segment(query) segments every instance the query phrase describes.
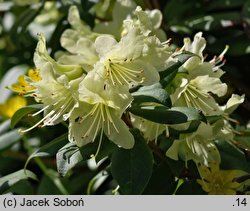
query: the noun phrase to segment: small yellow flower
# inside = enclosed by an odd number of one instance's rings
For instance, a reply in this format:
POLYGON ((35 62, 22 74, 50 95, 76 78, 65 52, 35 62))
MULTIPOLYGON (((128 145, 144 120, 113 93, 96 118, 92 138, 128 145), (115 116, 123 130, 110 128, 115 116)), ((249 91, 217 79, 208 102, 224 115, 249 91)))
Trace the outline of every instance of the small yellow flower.
MULTIPOLYGON (((18 83, 12 85, 10 89, 15 92, 19 93, 21 95, 26 94, 31 91, 35 89, 26 79, 25 81, 25 77, 26 76, 22 75, 18 77, 18 83)), ((40 75, 38 70, 36 69, 30 69, 28 72, 28 77, 33 81, 38 81, 42 79, 40 75)))
POLYGON ((244 175, 244 172, 240 170, 220 170, 219 165, 218 163, 214 162, 215 163, 210 163, 210 168, 207 167, 203 165, 199 165, 198 168, 202 180, 198 179, 197 181, 202 187, 202 189, 210 195, 234 195, 236 194, 236 190, 240 185, 241 184, 237 182, 233 182, 233 179, 238 177, 244 175))
POLYGON ((18 110, 23 107, 27 105, 27 102, 25 98, 21 96, 14 96, 10 98, 3 104, 0 104, 0 115, 5 117, 6 118, 11 118, 17 110, 18 110))
POLYGON ((30 69, 28 72, 28 76, 34 81, 40 81, 42 79, 39 73, 39 70, 37 69, 30 69))

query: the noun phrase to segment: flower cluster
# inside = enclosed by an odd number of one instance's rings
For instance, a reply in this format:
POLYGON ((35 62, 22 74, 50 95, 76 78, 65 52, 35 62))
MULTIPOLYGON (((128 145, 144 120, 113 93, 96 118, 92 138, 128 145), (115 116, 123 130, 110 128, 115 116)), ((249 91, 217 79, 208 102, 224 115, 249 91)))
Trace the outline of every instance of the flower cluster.
POLYGON ((31 116, 34 116, 43 112, 44 116, 39 122, 32 127, 20 132, 26 132, 37 126, 43 127, 49 125, 54 125, 62 121, 69 121, 69 141, 74 142, 80 147, 94 141, 100 133, 100 140, 101 142, 103 133, 112 141, 123 148, 132 148, 134 144, 134 138, 129 131, 129 128, 122 119, 123 112, 129 107, 133 99, 129 91, 130 88, 137 85, 151 85, 159 81, 159 72, 165 69, 168 65, 168 60, 171 56, 171 51, 167 42, 162 43, 156 35, 160 32, 161 13, 157 10, 153 11, 142 11, 141 7, 134 8, 135 4, 125 4, 121 1, 116 4, 114 12, 121 7, 128 7, 132 10, 135 9, 133 18, 129 17, 119 23, 121 30, 120 38, 110 34, 100 32, 101 24, 95 32, 91 30, 81 19, 76 6, 72 6, 69 11, 68 21, 71 25, 71 29, 67 29, 61 36, 61 45, 68 51, 62 52, 57 52, 54 60, 49 54, 46 48, 46 41, 43 34, 38 35, 39 39, 34 56, 34 61, 37 72, 33 73, 29 72, 29 76, 20 76, 19 83, 12 86, 12 90, 28 96, 34 97, 36 101, 44 104, 44 108, 31 116), (32 76, 37 73, 37 78, 32 76))
POLYGON ((130 114, 130 125, 126 124, 123 120, 124 114, 128 109, 133 101, 133 97, 130 90, 135 87, 150 86, 156 84, 161 80, 160 73, 179 61, 175 57, 183 52, 188 52, 193 55, 182 64, 173 80, 163 89, 170 97, 173 106, 180 107, 193 107, 200 110, 203 115, 207 117, 219 116, 218 120, 211 122, 201 123, 195 132, 180 134, 179 138, 175 140, 165 155, 174 159, 193 160, 207 166, 213 161, 220 162, 220 155, 213 141, 220 137, 226 137, 229 141, 233 136, 233 130, 229 123, 231 120, 229 116, 244 100, 244 96, 233 95, 224 106, 219 105, 215 96, 221 97, 227 94, 227 85, 220 80, 223 72, 220 68, 224 63, 223 58, 227 48, 221 54, 210 61, 206 61, 203 52, 207 43, 201 33, 197 33, 192 41, 188 38, 184 38, 184 46, 178 51, 173 51, 161 27, 162 15, 160 10, 144 11, 129 0, 115 2, 113 10, 113 19, 109 22, 97 22, 93 30, 81 20, 79 12, 76 6, 71 6, 69 10, 68 21, 71 27, 64 31, 60 39, 61 46, 66 50, 56 52, 53 59, 49 54, 46 47, 46 40, 43 34, 38 35, 39 39, 34 56, 35 70, 29 72, 27 76, 20 76, 19 83, 12 86, 12 90, 33 98, 38 102, 43 104, 43 108, 31 116, 35 116, 43 112, 43 118, 32 127, 21 131, 26 132, 37 126, 55 125, 63 121, 69 121, 69 141, 80 147, 92 142, 98 138, 101 143, 104 133, 109 140, 121 147, 128 149, 132 148, 135 141, 133 135, 129 132, 129 127, 136 127, 141 131, 147 141, 157 140, 158 136, 162 134, 169 135, 169 129, 182 130, 189 127, 190 122, 183 124, 174 125, 162 124, 144 119, 138 116, 130 114))

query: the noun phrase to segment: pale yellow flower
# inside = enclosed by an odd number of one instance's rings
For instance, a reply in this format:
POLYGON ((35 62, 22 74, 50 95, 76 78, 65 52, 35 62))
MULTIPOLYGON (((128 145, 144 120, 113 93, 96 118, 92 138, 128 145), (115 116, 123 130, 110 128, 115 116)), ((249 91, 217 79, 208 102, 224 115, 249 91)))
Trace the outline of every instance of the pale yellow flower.
MULTIPOLYGON (((21 95, 26 94, 34 90, 35 88, 35 87, 31 85, 29 81, 25 78, 27 76, 22 75, 18 77, 18 83, 12 85, 10 89, 15 92, 20 94, 21 95)), ((40 75, 38 70, 36 69, 30 69, 28 72, 28 76, 30 80, 34 82, 39 81, 42 79, 40 75)))

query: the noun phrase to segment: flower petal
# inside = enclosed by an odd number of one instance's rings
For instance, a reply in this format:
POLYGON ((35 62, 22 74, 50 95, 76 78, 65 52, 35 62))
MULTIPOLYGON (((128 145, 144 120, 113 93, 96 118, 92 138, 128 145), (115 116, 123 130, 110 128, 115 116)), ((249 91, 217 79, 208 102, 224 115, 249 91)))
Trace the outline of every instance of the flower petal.
MULTIPOLYGON (((82 121, 81 122, 79 118, 73 118, 74 115, 74 117, 78 116, 78 117, 83 115, 82 109, 75 109, 71 118, 70 117, 69 132, 69 141, 71 142, 75 142, 77 146, 81 147, 89 143, 94 142, 97 135, 100 130, 101 126, 98 122, 99 120, 99 116, 90 116, 82 121)), ((81 107, 84 106, 84 110, 86 113, 90 112, 91 108, 91 107, 86 104, 81 104, 81 107)))
POLYGON ((227 101, 226 105, 223 110, 224 110, 225 113, 230 114, 234 112, 234 110, 236 110, 238 106, 244 102, 245 96, 245 95, 240 96, 236 94, 232 94, 231 98, 227 101))
POLYGON ((129 132, 129 128, 128 127, 119 117, 114 114, 114 112, 110 112, 111 116, 113 120, 113 124, 110 128, 110 130, 109 130, 107 125, 105 126, 104 131, 107 136, 111 141, 120 146, 126 149, 129 149, 133 147, 134 145, 134 140, 135 142, 133 135, 129 132))
POLYGON ((97 37, 95 41, 95 44, 94 45, 96 50, 100 56, 101 57, 105 57, 105 56, 108 52, 112 50, 117 43, 117 42, 112 36, 108 35, 102 35, 98 37, 97 37))
POLYGON ((194 79, 190 81, 191 84, 203 91, 209 93, 207 92, 211 92, 215 94, 220 97, 224 96, 226 94, 227 90, 227 86, 224 82, 223 84, 219 78, 210 77, 207 75, 203 75, 205 76, 199 76, 194 79))

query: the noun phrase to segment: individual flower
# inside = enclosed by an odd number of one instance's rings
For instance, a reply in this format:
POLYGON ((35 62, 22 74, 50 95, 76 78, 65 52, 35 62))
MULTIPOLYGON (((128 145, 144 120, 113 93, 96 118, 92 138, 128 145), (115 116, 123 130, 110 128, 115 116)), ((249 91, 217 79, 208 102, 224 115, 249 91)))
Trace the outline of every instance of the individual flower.
POLYGON ((100 131, 100 142, 101 142, 103 133, 112 141, 118 145, 124 148, 132 148, 134 144, 134 139, 132 135, 129 131, 128 126, 122 121, 121 116, 132 100, 131 96, 127 91, 126 87, 117 85, 118 86, 112 86, 106 81, 101 78, 95 71, 88 72, 88 74, 80 84, 79 87, 79 94, 80 106, 74 110, 70 117, 69 134, 69 141, 74 142, 79 146, 83 146, 89 143, 94 141, 99 133, 100 131))
POLYGON ((197 180, 198 184, 200 184, 203 190, 209 194, 210 195, 234 195, 236 194, 236 190, 239 186, 240 188, 240 183, 234 181, 234 179, 243 175, 244 175, 244 172, 240 170, 221 170, 219 167, 219 163, 215 162, 213 162, 209 164, 209 167, 200 164, 199 163, 198 168, 201 178, 197 180))
POLYGON ((1 104, 0 105, 0 115, 6 118, 11 118, 17 110, 18 110, 23 107, 27 105, 27 102, 25 98, 21 96, 12 96, 14 97, 10 97, 5 103, 1 104))
POLYGON ((151 36, 155 36, 160 39, 158 40, 164 41, 166 40, 166 36, 164 31, 161 29, 160 29, 162 21, 162 14, 160 10, 156 9, 143 11, 141 7, 139 6, 137 6, 134 12, 134 13, 136 17, 134 18, 129 17, 126 19, 124 21, 123 28, 124 26, 123 34, 124 34, 129 30, 128 26, 132 23, 141 30, 142 34, 146 37, 150 35, 151 36))
MULTIPOLYGON (((192 52, 197 55, 190 58, 184 64, 180 69, 182 73, 179 73, 173 83, 176 88, 171 95, 171 99, 174 106, 181 106, 194 107, 199 109, 207 116, 220 115, 223 113, 220 107, 214 98, 211 94, 218 95, 216 96, 221 97, 225 95, 227 91, 227 85, 221 82, 219 78, 223 73, 219 66, 215 66, 214 61, 208 62, 203 62, 204 59, 202 53, 205 47, 205 39, 203 38, 201 33, 196 33, 194 40, 191 44, 189 38, 184 39, 185 44, 184 45, 183 50, 192 52)), ((221 59, 215 62, 217 64, 222 58, 225 52, 225 51, 218 57, 221 59)))
POLYGON ((36 67, 39 71, 42 78, 43 78, 43 75, 46 75, 48 66, 50 66, 53 73, 56 77, 60 75, 66 75, 69 80, 75 79, 80 77, 84 74, 84 69, 78 64, 61 64, 53 59, 48 53, 46 47, 46 43, 45 36, 41 33, 39 34, 38 35, 38 41, 35 53, 34 54, 34 62, 36 67))
POLYGON ((197 77, 193 79, 188 78, 182 78, 182 82, 180 85, 171 96, 171 100, 172 100, 174 106, 181 106, 194 107, 200 109, 203 113, 204 115, 208 116, 219 115, 222 113, 220 107, 213 97, 210 93, 216 94, 216 95, 220 97, 225 95, 227 90, 227 88, 226 84, 222 83, 219 78, 210 77, 207 75, 203 75, 205 76, 197 76, 197 77))
POLYGON ((81 83, 82 78, 75 79, 70 81, 68 79, 65 75, 61 75, 60 77, 56 78, 54 77, 52 68, 50 64, 47 65, 47 72, 43 76, 42 80, 31 84, 36 88, 30 96, 34 97, 36 101, 43 104, 43 108, 31 116, 35 116, 43 112, 45 116, 41 120, 31 127, 25 130, 21 130, 20 132, 27 132, 34 128, 38 126, 43 127, 49 125, 53 125, 68 119, 75 107, 78 107, 78 88, 80 81, 81 83))
MULTIPOLYGON (((110 36, 104 35, 97 38, 95 42, 95 47, 100 57, 100 61, 94 66, 94 70, 104 78, 110 81, 111 84, 116 85, 116 84, 123 85, 140 84, 147 85, 151 85, 159 81, 159 75, 158 71, 164 67, 166 63, 166 57, 164 56, 158 58, 158 63, 154 65, 154 63, 150 64, 150 60, 158 56, 153 53, 153 48, 151 45, 150 47, 145 45, 143 37, 140 32, 140 30, 134 27, 131 27, 131 30, 118 42, 110 36)), ((154 47, 157 48, 157 43, 153 43, 154 47)))
POLYGON ((123 29, 123 21, 135 10, 136 6, 136 4, 131 0, 117 0, 116 2, 115 0, 114 6, 112 10, 112 20, 110 21, 106 21, 97 23, 94 28, 93 31, 101 34, 109 34, 113 36, 117 39, 119 40, 121 37, 121 36, 123 29))
POLYGON ((20 132, 27 132, 37 126, 53 125, 68 119, 75 107, 78 107, 78 90, 79 84, 85 76, 83 72, 82 68, 76 65, 62 65, 58 63, 53 59, 49 55, 46 49, 45 40, 44 36, 40 33, 39 39, 34 57, 34 62, 37 69, 39 69, 41 80, 35 81, 28 77, 27 76, 27 80, 34 89, 30 92, 28 96, 34 97, 37 102, 42 103, 44 107, 40 110, 31 116, 35 116, 43 112, 44 116, 41 120, 31 127, 25 130, 21 130, 20 132))
POLYGON ((236 94, 232 94, 232 95, 227 102, 225 106, 222 106, 222 109, 226 115, 228 115, 232 113, 236 110, 238 106, 244 102, 245 96, 245 95, 240 96, 236 94))
MULTIPOLYGON (((19 93, 21 95, 26 94, 33 91, 36 88, 30 84, 27 80, 27 77, 23 75, 22 75, 18 77, 18 83, 12 85, 10 89, 15 92, 19 93)), ((29 80, 33 81, 33 82, 41 80, 41 77, 38 70, 36 69, 30 69, 28 72, 28 76, 29 80)))
POLYGON ((72 6, 69 11, 69 21, 74 29, 67 29, 62 35, 61 40, 61 44, 69 53, 59 52, 57 54, 58 62, 62 64, 73 64, 82 66, 87 72, 92 70, 93 68, 105 78, 111 81, 112 85, 119 84, 124 84, 128 85, 135 84, 140 84, 149 85, 155 83, 159 80, 159 76, 158 72, 166 69, 167 65, 167 60, 171 57, 171 52, 168 43, 161 43, 157 37, 153 36, 144 36, 139 24, 134 24, 133 21, 126 24, 127 28, 126 34, 124 34, 118 43, 110 34, 103 35, 99 35, 95 33, 91 34, 89 30, 86 33, 82 28, 83 26, 80 19, 79 13, 76 7, 72 6))
POLYGON ((235 119, 231 118, 230 115, 232 113, 236 110, 238 106, 244 102, 245 96, 245 95, 240 96, 236 94, 232 94, 232 95, 224 106, 221 106, 221 110, 223 111, 222 118, 214 123, 214 128, 216 128, 218 138, 222 138, 225 140, 232 141, 235 135, 236 134, 240 134, 240 132, 236 131, 231 124, 231 123, 238 124, 240 123, 235 119))
POLYGON ((210 124, 206 124, 202 122, 199 126, 196 132, 185 134, 181 134, 179 138, 175 140, 174 141, 170 148, 167 150, 166 155, 172 159, 177 160, 181 159, 186 162, 189 160, 193 160, 196 163, 202 163, 203 165, 207 165, 212 162, 220 162, 220 155, 218 150, 214 142, 214 137, 215 139, 216 134, 214 134, 213 128, 210 124))
POLYGON ((69 10, 68 20, 71 25, 72 29, 66 29, 63 33, 60 39, 60 42, 63 48, 65 48, 68 52, 57 52, 56 56, 58 62, 62 64, 74 65, 80 65, 87 71, 93 70, 93 65, 97 62, 99 58, 94 47, 94 41, 98 35, 98 34, 92 32, 90 28, 85 24, 81 21, 80 17, 79 12, 76 6, 71 6, 69 10))

